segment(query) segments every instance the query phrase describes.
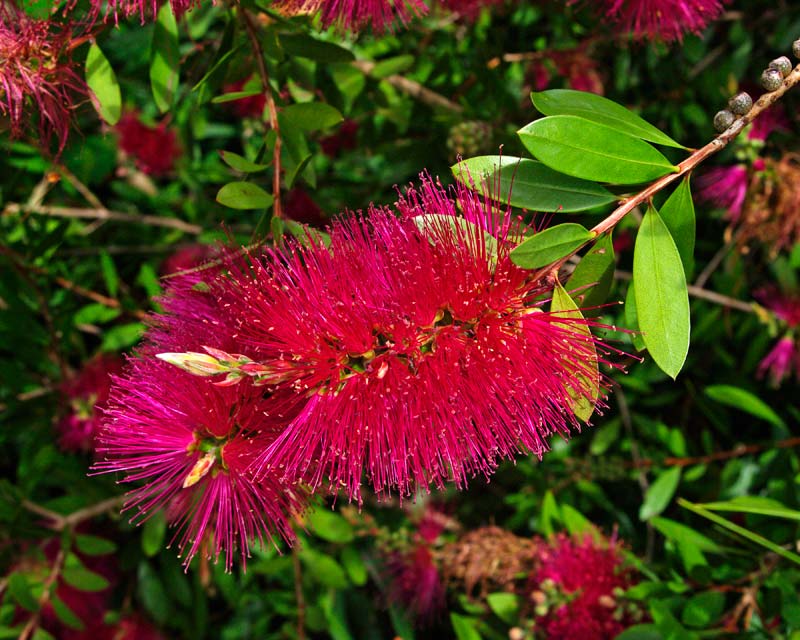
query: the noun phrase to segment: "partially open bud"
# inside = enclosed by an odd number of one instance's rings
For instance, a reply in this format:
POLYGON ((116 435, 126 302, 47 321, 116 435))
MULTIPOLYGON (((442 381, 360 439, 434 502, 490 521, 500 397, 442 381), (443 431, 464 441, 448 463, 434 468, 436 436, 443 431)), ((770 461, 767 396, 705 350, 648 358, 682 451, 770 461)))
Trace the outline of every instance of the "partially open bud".
POLYGON ((720 110, 715 116, 713 121, 714 127, 720 133, 729 128, 735 122, 735 116, 731 111, 725 110, 720 110))
POLYGON ((183 481, 182 488, 188 488, 198 483, 202 478, 206 476, 213 466, 216 460, 216 451, 210 451, 198 460, 197 461, 183 481))
POLYGON ((783 75, 781 71, 775 68, 768 68, 761 74, 761 84, 766 90, 771 92, 777 90, 783 83, 783 75))
POLYGON ((227 371, 229 368, 221 364, 217 359, 210 355, 196 352, 187 352, 183 353, 164 353, 156 354, 156 357, 194 375, 205 376, 210 376, 219 374, 227 371))
POLYGON ((728 109, 733 113, 737 115, 745 115, 749 112, 753 105, 752 97, 746 92, 739 92, 731 98, 728 103, 728 109))
POLYGON ((783 77, 788 76, 792 69, 792 64, 788 57, 784 56, 775 59, 769 63, 768 68, 771 69, 775 69, 779 71, 783 77))

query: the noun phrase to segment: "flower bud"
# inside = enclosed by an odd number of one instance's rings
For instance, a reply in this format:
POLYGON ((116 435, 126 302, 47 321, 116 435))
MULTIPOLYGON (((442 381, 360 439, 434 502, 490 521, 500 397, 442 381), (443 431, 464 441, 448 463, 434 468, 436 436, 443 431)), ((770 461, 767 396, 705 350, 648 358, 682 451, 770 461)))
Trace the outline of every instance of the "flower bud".
POLYGON ((720 110, 715 116, 713 122, 716 130, 721 133, 730 127, 735 120, 734 114, 727 110, 720 110))
POLYGON ((180 368, 192 374, 202 376, 210 376, 225 372, 228 369, 220 363, 217 359, 210 355, 194 352, 187 352, 183 353, 162 353, 156 354, 157 358, 180 368))
POLYGON ((777 90, 783 83, 783 75, 777 68, 768 68, 761 74, 761 84, 766 90, 771 92, 777 90))
POLYGON ((745 115, 749 112, 753 105, 753 101, 750 95, 746 92, 739 92, 731 98, 728 103, 728 109, 733 113, 737 115, 745 115))
POLYGON ((788 57, 784 56, 775 59, 769 63, 768 68, 771 69, 775 69, 779 71, 783 77, 788 76, 792 69, 792 64, 788 57))

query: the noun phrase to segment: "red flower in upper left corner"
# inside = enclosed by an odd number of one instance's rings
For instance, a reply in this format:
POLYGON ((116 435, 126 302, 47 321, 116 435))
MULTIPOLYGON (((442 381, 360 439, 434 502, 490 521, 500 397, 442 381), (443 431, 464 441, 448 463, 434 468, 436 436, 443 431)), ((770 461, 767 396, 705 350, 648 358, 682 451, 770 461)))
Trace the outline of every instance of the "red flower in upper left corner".
POLYGON ((43 144, 55 139, 57 143, 57 153, 64 151, 76 98, 87 94, 86 84, 73 69, 69 57, 71 51, 81 39, 79 33, 81 26, 76 23, 60 24, 53 20, 35 20, 9 2, 0 2, 0 114, 9 120, 11 137, 20 137, 31 122, 37 122, 38 135, 43 144), (39 117, 31 117, 30 108, 36 108, 39 117))

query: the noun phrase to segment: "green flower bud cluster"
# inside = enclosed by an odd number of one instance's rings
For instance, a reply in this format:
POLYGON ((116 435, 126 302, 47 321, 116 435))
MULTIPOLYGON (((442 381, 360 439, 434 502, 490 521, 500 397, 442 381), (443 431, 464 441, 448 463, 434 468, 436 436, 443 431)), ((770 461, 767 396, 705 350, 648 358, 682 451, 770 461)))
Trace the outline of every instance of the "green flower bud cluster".
POLYGON ((482 121, 467 121, 454 125, 450 130, 447 141, 447 147, 453 156, 470 157, 480 154, 489 150, 492 140, 492 129, 490 124, 482 121))

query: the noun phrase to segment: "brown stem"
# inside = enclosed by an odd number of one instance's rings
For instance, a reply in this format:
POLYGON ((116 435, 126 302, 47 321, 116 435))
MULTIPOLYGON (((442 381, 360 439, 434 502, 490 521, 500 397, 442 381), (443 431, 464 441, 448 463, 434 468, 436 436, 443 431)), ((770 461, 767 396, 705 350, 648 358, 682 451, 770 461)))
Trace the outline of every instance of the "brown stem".
MULTIPOLYGON (((746 115, 739 118, 727 129, 703 147, 692 152, 690 156, 678 164, 675 171, 660 178, 635 195, 622 201, 620 205, 607 217, 592 228, 592 234, 596 237, 611 230, 628 214, 638 206, 648 201, 657 193, 691 171, 706 159, 724 148, 742 132, 744 128, 763 112, 774 104, 791 88, 800 82, 800 64, 786 78, 778 89, 761 96, 746 115)), ((570 256, 578 252, 583 247, 579 247, 566 256, 534 273, 533 279, 541 279, 554 268, 560 268, 570 256)))
POLYGON ((295 593, 297 605, 297 640, 305 640, 305 601, 302 586, 302 573, 300 559, 296 548, 292 548, 292 554, 294 573, 294 577, 295 593))
POLYGON ((273 215, 279 219, 283 218, 281 202, 281 148, 282 144, 277 110, 273 95, 265 62, 263 49, 259 40, 255 24, 251 16, 247 10, 241 7, 240 14, 253 50, 268 110, 270 127, 275 132, 275 142, 273 152, 273 215))
POLYGON ((735 458, 758 453, 771 449, 779 449, 794 448, 800 446, 800 437, 794 437, 783 440, 760 444, 740 445, 731 450, 716 452, 702 456, 690 457, 669 457, 659 461, 644 459, 633 465, 628 465, 629 468, 649 468, 655 466, 670 466, 685 467, 695 465, 729 460, 735 458))
POLYGON ((78 510, 67 515, 63 515, 43 507, 28 500, 23 500, 21 504, 23 508, 29 511, 49 520, 48 528, 57 531, 62 531, 66 529, 73 529, 80 523, 121 507, 125 500, 125 496, 116 496, 78 510))
POLYGON ((39 626, 42 608, 47 604, 51 596, 52 588, 59 576, 61 572, 65 558, 64 550, 60 549, 54 561, 49 575, 43 584, 43 590, 38 602, 38 608, 23 629, 19 636, 19 640, 29 640, 34 634, 39 626))

